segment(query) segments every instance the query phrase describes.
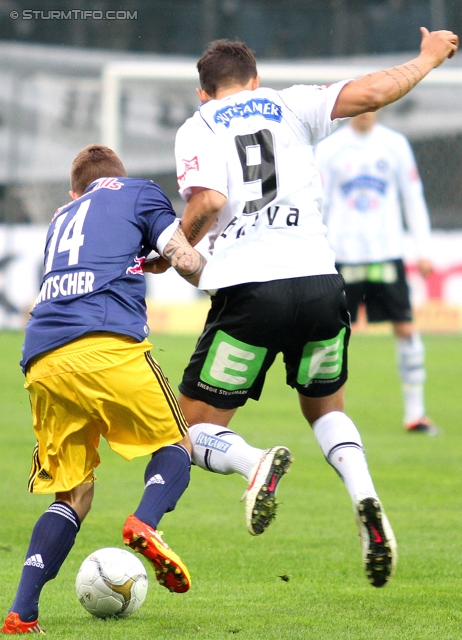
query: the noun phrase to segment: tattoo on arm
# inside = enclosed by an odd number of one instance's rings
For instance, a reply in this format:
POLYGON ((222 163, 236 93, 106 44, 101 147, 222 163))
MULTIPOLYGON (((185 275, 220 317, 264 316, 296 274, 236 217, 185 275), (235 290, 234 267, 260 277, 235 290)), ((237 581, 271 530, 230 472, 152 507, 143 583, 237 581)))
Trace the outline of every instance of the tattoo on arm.
POLYGON ((182 277, 197 284, 198 279, 206 262, 205 258, 192 247, 188 242, 181 228, 177 228, 171 239, 167 244, 164 250, 163 255, 182 277))
POLYGON ((403 77, 406 81, 408 86, 407 91, 410 91, 412 88, 409 78, 400 67, 393 67, 393 70, 402 75, 403 77))
POLYGON ((412 76, 414 81, 414 87, 422 78, 423 77, 421 72, 417 66, 413 64, 408 64, 410 65, 402 65, 404 69, 409 72, 412 76), (418 78, 415 73, 414 70, 415 70, 419 73, 420 77, 418 78))
POLYGON ((413 63, 402 65, 398 67, 393 67, 390 69, 384 69, 383 73, 393 79, 397 86, 399 94, 398 98, 400 98, 411 90, 423 77, 421 70, 413 63), (401 76, 406 82, 408 86, 404 89, 400 81, 401 76))
MULTIPOLYGON (((206 262, 203 256, 199 254, 199 257, 194 266, 193 270, 189 270, 185 271, 179 266, 176 267, 177 272, 184 278, 188 280, 193 280, 197 278, 201 273, 204 266, 206 262)), ((188 260, 189 256, 185 259, 188 260)), ((192 261, 191 264, 192 266, 192 261)))
POLYGON ((191 223, 188 235, 187 236, 188 241, 190 242, 194 241, 201 232, 204 227, 209 221, 208 216, 202 214, 202 216, 194 218, 191 223))
POLYGON ((383 73, 393 79, 396 83, 398 87, 399 94, 399 98, 403 97, 402 96, 402 88, 398 78, 391 73, 387 70, 383 70, 383 73))
POLYGON ((413 63, 410 63, 409 66, 415 69, 418 73, 420 77, 420 80, 424 77, 422 72, 419 68, 418 66, 413 63))

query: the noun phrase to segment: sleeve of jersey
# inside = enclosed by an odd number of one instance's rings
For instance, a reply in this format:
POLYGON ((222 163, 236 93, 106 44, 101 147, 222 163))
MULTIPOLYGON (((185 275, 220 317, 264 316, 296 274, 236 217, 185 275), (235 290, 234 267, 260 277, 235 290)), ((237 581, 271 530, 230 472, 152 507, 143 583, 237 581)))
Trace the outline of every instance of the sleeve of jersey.
POLYGON ((431 237, 429 212, 427 206, 424 195, 423 187, 413 152, 409 143, 405 138, 401 138, 399 147, 400 165, 399 179, 404 211, 406 222, 416 244, 416 247, 419 258, 430 258, 430 241, 431 237))
POLYGON ((136 214, 145 235, 147 237, 152 248, 162 254, 163 250, 170 239, 178 225, 178 220, 169 199, 156 183, 148 182, 141 191, 138 198, 136 208, 136 214))
POLYGON ((191 187, 200 187, 217 191, 228 197, 227 176, 227 164, 217 136, 205 125, 201 126, 191 118, 178 131, 175 143, 175 152, 179 193, 182 198, 188 201, 191 187))
POLYGON ((325 138, 338 128, 338 126, 348 118, 332 120, 331 116, 334 105, 340 92, 346 84, 352 80, 347 80, 329 85, 297 85, 281 91, 280 93, 285 103, 305 125, 310 137, 312 146, 325 138))

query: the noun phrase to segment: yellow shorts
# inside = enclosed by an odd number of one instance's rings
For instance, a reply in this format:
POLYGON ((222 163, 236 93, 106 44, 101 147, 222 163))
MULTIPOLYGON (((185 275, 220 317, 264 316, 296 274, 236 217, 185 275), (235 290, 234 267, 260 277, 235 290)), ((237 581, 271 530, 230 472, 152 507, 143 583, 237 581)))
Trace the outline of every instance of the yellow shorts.
POLYGON ((179 442, 187 432, 187 424, 172 390, 158 365, 150 354, 151 344, 146 340, 140 343, 131 338, 113 334, 96 333, 83 337, 33 360, 27 371, 25 387, 30 395, 34 430, 37 438, 29 481, 29 491, 36 493, 51 493, 68 491, 82 483, 94 481, 94 469, 100 462, 98 447, 101 434, 113 450, 128 460, 152 453, 163 446, 179 442))

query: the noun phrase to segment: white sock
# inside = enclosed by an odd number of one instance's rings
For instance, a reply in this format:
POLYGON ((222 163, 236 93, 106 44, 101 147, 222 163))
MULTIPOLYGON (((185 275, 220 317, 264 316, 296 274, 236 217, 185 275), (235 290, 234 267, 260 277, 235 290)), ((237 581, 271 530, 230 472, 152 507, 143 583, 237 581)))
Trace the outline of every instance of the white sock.
POLYGON ((343 481, 348 492, 353 500, 357 499, 363 496, 377 496, 368 468, 359 432, 350 418, 341 411, 333 411, 321 417, 313 423, 314 434, 327 460, 335 469, 343 481))
POLYGON ((397 346, 398 363, 402 387, 404 402, 404 423, 406 424, 418 421, 425 416, 424 392, 425 370, 425 349, 419 333, 414 333, 410 339, 397 338, 396 342, 397 346))
POLYGON ((252 469, 262 456, 264 450, 249 446, 243 438, 227 427, 206 423, 200 423, 188 428, 193 447, 192 458, 196 465, 206 470, 226 475, 233 473, 238 473, 248 479, 252 469))
POLYGON ((422 419, 425 415, 424 396, 423 385, 416 386, 406 385, 402 385, 405 408, 403 421, 405 425, 415 423, 422 419))

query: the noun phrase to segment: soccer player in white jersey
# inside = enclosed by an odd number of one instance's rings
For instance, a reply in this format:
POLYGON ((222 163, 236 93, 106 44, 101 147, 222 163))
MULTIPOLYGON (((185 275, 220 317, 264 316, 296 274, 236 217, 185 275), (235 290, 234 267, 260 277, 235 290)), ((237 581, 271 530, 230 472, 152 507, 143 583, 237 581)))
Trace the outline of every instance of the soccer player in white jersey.
POLYGON ((323 212, 328 231, 328 240, 336 256, 337 268, 344 278, 348 309, 353 323, 357 322, 358 306, 364 302, 368 320, 372 322, 391 321, 396 338, 399 368, 404 400, 404 427, 409 431, 437 435, 437 430, 426 415, 424 399, 424 346, 419 334, 413 325, 410 299, 403 261, 403 235, 402 210, 415 243, 418 255, 418 268, 424 278, 432 272, 429 247, 430 243, 430 222, 421 182, 412 149, 403 135, 376 122, 376 112, 360 114, 315 148, 315 159, 322 178, 324 189, 323 212))
MULTIPOLYGON (((260 534, 274 517, 278 468, 289 465, 288 451, 282 446, 266 453, 252 447, 227 427, 233 415, 249 398, 258 400, 267 371, 278 352, 283 352, 288 384, 297 390, 302 413, 311 426, 324 455, 343 480, 352 499, 361 534, 364 564, 369 581, 378 588, 388 583, 398 558, 395 539, 369 474, 360 435, 344 411, 344 386, 347 376, 347 346, 350 331, 342 278, 336 271, 333 252, 328 245, 321 212, 322 188, 313 157, 313 145, 334 131, 342 118, 379 108, 402 97, 428 73, 456 51, 459 38, 449 31, 430 32, 422 27, 421 55, 403 65, 326 87, 298 86, 281 91, 260 88, 255 59, 243 42, 213 41, 198 63, 201 109, 178 130, 176 152, 180 193, 187 202, 181 225, 193 245, 208 233, 212 254, 198 285, 212 294, 212 304, 206 324, 180 385, 180 403, 189 424, 195 464, 222 475, 237 472, 248 478, 246 506, 247 525, 251 533, 260 534)), ((165 269, 166 263, 159 262, 153 271, 165 269)))

